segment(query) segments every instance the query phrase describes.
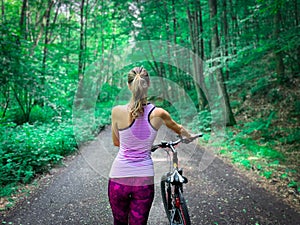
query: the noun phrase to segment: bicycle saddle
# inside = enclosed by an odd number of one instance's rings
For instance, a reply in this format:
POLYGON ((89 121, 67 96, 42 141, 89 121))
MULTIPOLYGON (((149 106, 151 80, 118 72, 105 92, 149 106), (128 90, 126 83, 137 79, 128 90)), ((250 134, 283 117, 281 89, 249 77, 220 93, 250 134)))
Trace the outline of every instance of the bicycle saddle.
POLYGON ((167 179, 167 183, 168 182, 172 184, 187 183, 188 183, 188 179, 180 174, 176 169, 167 179))

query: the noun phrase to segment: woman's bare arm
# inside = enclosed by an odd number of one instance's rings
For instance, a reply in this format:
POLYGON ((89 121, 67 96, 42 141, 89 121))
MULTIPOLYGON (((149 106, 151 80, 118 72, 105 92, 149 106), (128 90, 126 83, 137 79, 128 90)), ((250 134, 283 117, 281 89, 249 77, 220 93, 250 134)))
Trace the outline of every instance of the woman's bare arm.
POLYGON ((165 110, 161 108, 157 108, 156 111, 156 112, 161 119, 162 119, 164 123, 167 127, 175 132, 180 135, 184 136, 188 138, 191 137, 191 134, 181 125, 175 122, 171 117, 169 113, 165 110))
POLYGON ((111 127, 112 131, 112 137, 113 143, 115 146, 119 146, 120 145, 119 138, 118 128, 117 124, 116 120, 117 121, 118 110, 116 107, 112 109, 112 113, 111 118, 112 123, 111 127))

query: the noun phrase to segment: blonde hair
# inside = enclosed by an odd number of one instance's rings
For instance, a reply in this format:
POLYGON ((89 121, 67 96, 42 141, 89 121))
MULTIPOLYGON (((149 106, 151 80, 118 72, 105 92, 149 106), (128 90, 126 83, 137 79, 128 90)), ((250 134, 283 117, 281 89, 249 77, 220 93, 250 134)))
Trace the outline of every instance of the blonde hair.
POLYGON ((128 74, 128 84, 129 84, 131 88, 132 96, 131 101, 129 106, 130 112, 130 119, 133 120, 137 118, 138 116, 143 114, 144 110, 143 105, 147 104, 147 93, 150 82, 148 72, 142 67, 134 67, 128 74))

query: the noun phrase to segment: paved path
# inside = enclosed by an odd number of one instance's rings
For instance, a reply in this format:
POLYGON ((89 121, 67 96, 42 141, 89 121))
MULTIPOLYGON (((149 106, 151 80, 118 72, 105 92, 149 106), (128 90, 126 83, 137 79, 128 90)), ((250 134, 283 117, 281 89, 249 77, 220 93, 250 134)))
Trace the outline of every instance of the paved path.
MULTIPOLYGON (((0 218, 0 223, 24 225, 30 224, 37 225, 75 224, 108 225, 112 224, 112 217, 107 197, 107 176, 112 162, 117 152, 117 148, 112 146, 110 129, 106 128, 95 141, 82 148, 79 155, 72 160, 67 161, 65 166, 57 169, 53 176, 27 199, 21 203, 4 217, 0 218)), ((179 147, 179 158, 185 174, 189 179, 189 183, 184 189, 190 212, 192 224, 212 224, 219 225, 223 224, 260 225, 280 225, 300 225, 300 214, 267 192, 251 182, 232 167, 219 159, 192 144, 188 145, 179 147), (207 169, 202 170, 200 162, 205 162, 204 158, 208 159, 207 169), (211 164, 209 158, 215 158, 211 164), (204 151, 207 156, 203 157, 204 151)), ((156 180, 156 194, 148 224, 153 225, 167 225, 167 221, 159 194, 158 180, 160 176, 168 167, 166 155, 163 151, 156 151, 153 156, 155 162, 156 180)), ((163 130, 157 140, 170 138, 163 130)))

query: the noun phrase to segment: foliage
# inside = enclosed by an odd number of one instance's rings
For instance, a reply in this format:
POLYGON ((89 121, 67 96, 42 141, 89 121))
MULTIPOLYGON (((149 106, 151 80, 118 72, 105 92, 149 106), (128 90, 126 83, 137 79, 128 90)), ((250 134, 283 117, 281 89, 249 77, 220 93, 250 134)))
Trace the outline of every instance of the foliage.
POLYGON ((15 184, 19 182, 26 183, 30 182, 34 178, 36 174, 48 171, 51 166, 59 162, 63 157, 63 156, 74 152, 76 148, 76 143, 74 139, 72 126, 71 126, 70 122, 66 122, 59 124, 55 124, 31 125, 27 123, 17 127, 12 123, 6 124, 2 123, 0 128, 2 131, 0 148, 1 153, 0 170, 1 177, 0 182, 1 187, 5 187, 7 185, 15 184))
POLYGON ((197 116, 195 116, 191 124, 191 128, 197 132, 201 131, 202 132, 206 132, 206 133, 211 131, 211 127, 212 119, 211 113, 207 110, 203 110, 205 111, 200 111, 197 116))

